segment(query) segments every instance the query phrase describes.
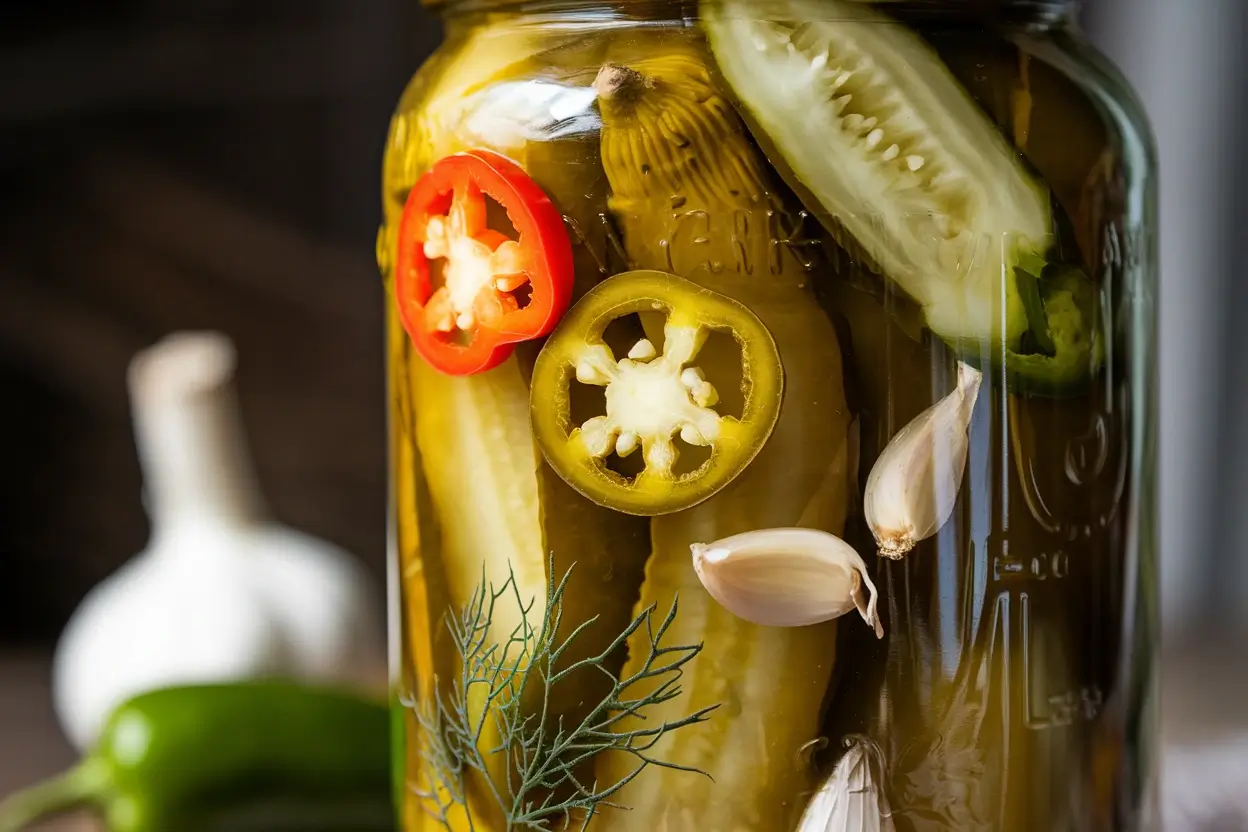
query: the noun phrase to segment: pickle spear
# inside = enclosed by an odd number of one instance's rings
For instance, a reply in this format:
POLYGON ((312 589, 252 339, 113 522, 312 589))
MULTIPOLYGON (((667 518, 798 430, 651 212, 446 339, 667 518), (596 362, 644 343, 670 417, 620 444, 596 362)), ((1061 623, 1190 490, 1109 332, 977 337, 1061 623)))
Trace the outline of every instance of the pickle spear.
MULTIPOLYGON (((499 135, 512 159, 519 162, 561 211, 572 243, 575 274, 572 297, 574 303, 606 276, 610 259, 605 237, 586 232, 601 224, 608 196, 594 132, 600 120, 592 107, 593 91, 586 77, 583 85, 530 77, 533 60, 502 76, 517 79, 485 87, 466 111, 471 124, 508 124, 506 136, 499 135), (560 128, 550 129, 552 108, 561 112, 560 128), (516 99, 528 95, 528 104, 516 99)), ((537 454, 536 477, 544 549, 557 578, 572 568, 563 602, 563 635, 592 618, 597 620, 581 634, 558 666, 562 667, 605 650, 632 620, 632 600, 644 577, 644 565, 649 552, 649 528, 645 519, 618 513, 598 505, 576 492, 555 472, 536 449, 527 415, 523 423, 528 446, 537 454)), ((570 724, 579 721, 611 691, 611 681, 591 667, 577 672, 551 690, 550 711, 570 724)), ((514 359, 527 397, 541 341, 518 344, 514 359)), ((623 653, 605 665, 617 671, 624 660, 623 653)), ((591 766, 587 761, 584 774, 589 778, 591 766)))
MULTIPOLYGON (((602 651, 631 620, 631 605, 650 546, 645 522, 601 509, 573 492, 541 459, 530 434, 528 379, 535 351, 523 348, 497 368, 477 375, 453 377, 436 372, 409 349, 401 383, 410 384, 416 445, 431 509, 421 526, 437 528, 422 556, 445 582, 447 595, 440 600, 458 609, 470 599, 482 578, 498 586, 513 571, 520 594, 533 602, 528 623, 538 628, 546 597, 549 563, 560 577, 574 564, 562 604, 566 629, 599 616, 562 659, 566 664, 602 651)), ((394 234, 410 184, 440 157, 475 147, 501 151, 521 165, 561 209, 588 227, 606 207, 603 185, 596 201, 587 196, 583 172, 598 170, 596 143, 573 135, 537 142, 547 134, 541 109, 492 92, 528 84, 534 54, 555 41, 527 29, 500 24, 477 29, 463 42, 454 40, 409 89, 392 126, 385 164, 386 223, 379 242, 379 259, 392 289, 394 234), (493 124, 493 137, 481 128, 493 124)), ((554 687, 548 707, 553 716, 573 721, 600 701, 606 680, 588 670, 554 687)), ((477 830, 504 827, 495 795, 508 796, 504 754, 490 754, 492 786, 473 778, 469 791, 477 830)), ((504 643, 521 620, 520 611, 504 600, 497 608, 489 632, 494 643, 504 643)), ((600 277, 595 252, 575 244, 578 296, 600 277)), ((481 750, 492 750, 499 744, 490 719, 481 750)), ((444 631, 416 634, 437 643, 446 640, 444 631)), ((568 86, 559 93, 574 98, 585 95, 568 86)), ((441 667, 443 689, 455 674, 441 667)), ((432 610, 435 627, 444 611, 432 610)), ((585 113, 598 123, 589 102, 585 113)))
MULTIPOLYGON (((835 330, 807 287, 809 276, 800 258, 784 245, 773 245, 773 218, 787 219, 792 206, 769 194, 765 165, 735 114, 711 82, 704 53, 689 46, 677 46, 641 59, 606 65, 599 76, 603 162, 612 191, 611 209, 623 233, 626 251, 637 267, 672 272, 746 304, 771 331, 783 363, 785 391, 779 418, 770 439, 752 463, 728 488, 692 509, 652 519, 653 548, 638 606, 665 609, 679 592, 680 608, 671 637, 683 643, 705 642, 698 661, 681 680, 681 694, 649 715, 655 721, 718 702, 723 705, 701 729, 674 742, 663 739, 647 754, 708 773, 714 780, 667 768, 638 778, 611 798, 632 811, 602 810, 593 828, 615 830, 695 829, 710 832, 792 829, 814 780, 801 754, 804 745, 818 737, 820 715, 834 663, 836 622, 783 630, 752 625, 723 610, 702 588, 692 566, 690 545, 757 528, 804 525, 840 533, 847 514, 852 473, 850 416, 844 396, 840 351, 835 330)), ((724 349, 716 359, 709 344, 698 360, 711 376, 740 368, 740 353, 724 349)), ((636 767, 625 755, 605 755, 598 765, 598 782, 615 782, 636 767)), ((640 645, 631 644, 626 674, 635 668, 640 645)))
MULTIPOLYGON (((395 501, 409 501, 420 493, 426 510, 420 516, 419 541, 400 541, 405 554, 403 601, 411 643, 404 646, 419 672, 416 709, 430 709, 433 695, 459 676, 460 663, 443 624, 449 608, 463 605, 484 574, 497 583, 505 577, 509 566, 516 570, 518 584, 541 609, 546 587, 534 463, 522 462, 523 423, 497 417, 506 411, 509 397, 522 401, 527 393, 513 361, 487 377, 444 378, 422 363, 400 325, 394 334, 406 348, 391 351, 391 393, 405 398, 408 406, 395 412, 392 433, 403 438, 399 449, 410 448, 396 463, 420 470, 395 472, 399 485, 411 478, 415 486, 397 489, 395 501), (487 436, 504 442, 504 454, 496 455, 482 441, 487 436), (474 493, 466 471, 473 464, 481 494, 474 493), (491 426, 491 433, 477 436, 471 428, 491 426), (493 523, 481 523, 475 512, 493 516, 493 523), (456 462, 455 453, 463 453, 471 463, 456 462), (495 502, 483 506, 478 497, 495 502)), ((507 66, 527 57, 538 47, 535 35, 503 24, 449 40, 407 86, 392 120, 383 163, 384 224, 378 238, 378 259, 387 287, 390 320, 398 326, 393 294, 397 231, 409 189, 440 155, 460 149, 447 115, 461 96, 507 66)), ((469 775, 465 793, 470 806, 448 816, 456 825, 471 826, 466 813, 471 812, 477 830, 502 829, 503 820, 484 779, 469 775)), ((429 810, 430 783, 420 752, 408 751, 406 779, 410 794, 404 816, 425 816, 429 810)), ((491 630, 494 637, 519 619, 504 609, 491 630)), ((410 720, 409 725, 421 735, 406 738, 409 748, 425 749, 431 740, 410 720)), ((394 507, 400 519, 408 518, 409 506, 394 507)), ((401 537, 416 531, 399 527, 401 537)))

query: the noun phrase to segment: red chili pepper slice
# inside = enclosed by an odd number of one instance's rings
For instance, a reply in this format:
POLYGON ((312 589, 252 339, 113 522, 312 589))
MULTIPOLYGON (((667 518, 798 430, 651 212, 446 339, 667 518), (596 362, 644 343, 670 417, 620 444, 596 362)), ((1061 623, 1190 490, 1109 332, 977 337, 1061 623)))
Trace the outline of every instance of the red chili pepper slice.
POLYGON ((492 151, 476 149, 442 158, 417 182, 408 197, 400 224, 395 286, 398 309, 405 328, 422 357, 437 370, 450 375, 469 375, 493 368, 510 356, 516 343, 548 335, 570 304, 574 275, 572 247, 558 209, 518 164, 492 151), (502 205, 518 236, 514 240, 486 226, 486 196, 502 205), (436 284, 430 261, 442 259, 441 279, 436 284))

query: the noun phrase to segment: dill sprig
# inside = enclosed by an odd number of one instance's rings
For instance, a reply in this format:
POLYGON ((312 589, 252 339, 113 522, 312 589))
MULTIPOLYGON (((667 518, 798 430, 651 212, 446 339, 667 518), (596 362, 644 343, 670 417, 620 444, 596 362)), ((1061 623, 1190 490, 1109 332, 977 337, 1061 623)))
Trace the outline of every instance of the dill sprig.
POLYGON ((547 829, 558 820, 564 829, 576 819, 583 831, 601 807, 623 808, 609 799, 651 765, 706 775, 699 770, 650 756, 648 752, 667 732, 704 721, 717 706, 704 707, 684 717, 629 730, 617 730, 620 723, 679 696, 683 667, 701 651, 702 644, 665 646, 661 643, 677 615, 677 599, 656 628, 654 621, 655 605, 644 609, 601 653, 571 661, 562 661, 580 635, 595 623, 597 616, 576 625, 566 636, 561 635, 564 595, 571 567, 556 584, 552 567, 540 626, 535 629, 528 616, 537 601, 523 598, 512 571, 500 587, 488 585, 484 577, 468 604, 448 617, 447 628, 462 660, 460 672, 447 692, 436 689, 431 701, 412 705, 425 738, 421 752, 426 788, 416 791, 428 811, 448 828, 458 805, 472 830, 474 821, 467 809, 467 776, 477 771, 505 818, 506 830, 547 829), (569 726, 551 708, 551 689, 582 670, 601 672, 611 679, 611 689, 576 725, 569 726), (637 763, 622 779, 609 783, 585 782, 577 770, 603 752, 626 753, 637 763), (648 654, 639 670, 623 678, 606 666, 609 659, 637 631, 645 632, 648 654), (497 643, 488 636, 495 609, 501 603, 516 603, 522 619, 504 643, 497 643), (491 778, 488 764, 504 763, 506 792, 491 778), (530 689, 540 688, 540 705, 535 705, 530 689), (652 690, 633 693, 643 683, 652 690))

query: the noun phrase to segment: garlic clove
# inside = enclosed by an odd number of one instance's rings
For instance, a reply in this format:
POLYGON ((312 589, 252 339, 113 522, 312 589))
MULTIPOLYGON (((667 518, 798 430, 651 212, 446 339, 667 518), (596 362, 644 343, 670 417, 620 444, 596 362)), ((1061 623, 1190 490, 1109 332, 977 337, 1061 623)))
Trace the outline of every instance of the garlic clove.
POLYGON ((864 514, 882 555, 895 559, 903 557, 919 542, 936 534, 952 514, 964 474, 969 446, 968 426, 982 380, 982 372, 959 361, 955 389, 917 416, 892 438, 873 466, 864 494, 864 514))
POLYGON ((746 532, 707 544, 694 543, 691 547, 694 569, 706 590, 718 603, 742 619, 764 626, 797 627, 829 621, 856 609, 880 639, 884 635, 877 608, 878 596, 861 557, 850 545, 828 532, 801 528, 778 528, 746 532))
POLYGON ((844 741, 848 749, 835 768, 832 774, 808 804, 798 828, 798 832, 892 832, 895 828, 887 798, 877 782, 880 752, 875 744, 865 737, 849 737, 844 741))
POLYGON ((878 600, 874 585, 866 578, 867 583, 870 588, 869 597, 863 592, 862 583, 865 573, 854 572, 851 577, 852 595, 856 609, 865 622, 873 627, 878 639, 883 637, 883 623, 879 620, 877 606, 878 600))

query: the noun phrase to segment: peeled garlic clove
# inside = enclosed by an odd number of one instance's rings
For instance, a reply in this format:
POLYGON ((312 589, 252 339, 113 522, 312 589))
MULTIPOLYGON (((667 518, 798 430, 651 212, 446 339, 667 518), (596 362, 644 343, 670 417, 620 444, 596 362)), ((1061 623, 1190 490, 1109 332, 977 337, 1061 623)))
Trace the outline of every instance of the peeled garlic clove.
POLYGON ((881 639, 884 631, 877 612, 877 591, 858 552, 838 537, 819 530, 799 528, 776 528, 742 533, 708 544, 695 543, 691 547, 694 568, 706 590, 718 603, 742 619, 765 626, 792 627, 805 626, 838 618, 855 608, 881 639))
POLYGON ((893 832, 895 828, 887 799, 877 783, 872 757, 878 754, 873 743, 866 739, 848 738, 846 742, 848 750, 838 763, 833 773, 810 801, 798 827, 798 832, 893 832))
POLYGON ((876 461, 867 482, 864 498, 864 513, 882 555, 896 559, 905 555, 920 541, 936 534, 953 513, 966 464, 969 444, 968 427, 982 379, 982 373, 966 364, 959 362, 955 389, 916 417, 894 436, 876 461))

